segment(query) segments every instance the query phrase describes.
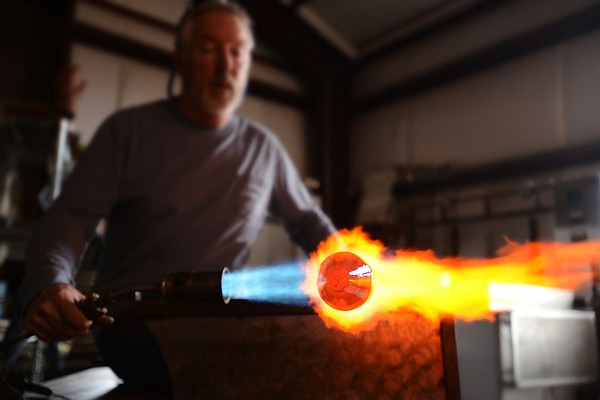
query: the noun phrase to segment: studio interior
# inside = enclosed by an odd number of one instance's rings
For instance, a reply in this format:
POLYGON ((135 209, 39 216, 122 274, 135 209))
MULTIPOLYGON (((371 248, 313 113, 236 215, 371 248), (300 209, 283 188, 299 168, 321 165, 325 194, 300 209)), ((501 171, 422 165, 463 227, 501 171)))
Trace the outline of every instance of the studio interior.
MULTIPOLYGON (((208 0, 1 0, 0 11, 0 399, 197 399, 600 400, 600 53, 600 0, 235 0, 252 22, 225 11, 209 11, 194 18, 226 14, 254 41, 240 102, 227 118, 251 122, 283 151, 285 170, 296 171, 291 178, 257 174, 231 213, 215 219, 166 207, 150 217, 149 211, 180 195, 194 208, 208 191, 234 180, 218 163, 202 177, 176 187, 177 173, 196 170, 196 162, 211 165, 213 154, 191 156, 192 143, 176 150, 152 144, 151 134, 105 153, 92 184, 77 177, 78 167, 95 170, 86 152, 102 141, 94 137, 110 116, 166 99, 180 106, 195 75, 185 68, 187 43, 180 38, 185 12, 208 0), (32 308, 21 284, 37 271, 28 270, 34 232, 55 204, 81 198, 91 204, 70 207, 75 216, 96 208, 107 192, 68 191, 70 178, 87 188, 103 188, 95 182, 113 179, 110 163, 119 164, 118 196, 131 196, 97 214, 100 221, 77 261, 70 284, 84 296, 73 303, 90 322, 91 330, 66 340, 41 340, 24 317, 32 308), (171 393, 124 389, 128 380, 111 368, 93 332, 126 296, 131 313, 150 331, 167 365, 171 393), (97 270, 105 232, 122 240, 105 240, 127 256, 132 241, 148 250, 145 259, 131 249, 131 262, 165 270, 161 279, 149 272, 144 283, 98 292, 97 270), (247 241, 252 245, 238 264, 203 267, 180 263, 186 250, 200 245, 228 252, 247 241), (286 217, 309 207, 337 230, 309 251, 296 240, 307 227, 286 217), (271 178, 274 185, 289 178, 301 183, 300 190, 281 183, 303 206, 285 206, 279 188, 264 199, 257 194, 271 178), (207 228, 229 224, 233 213, 244 223, 260 223, 258 234, 213 233, 207 228), (158 189, 155 198, 141 200, 129 217, 110 218, 137 200, 137 189, 144 178, 158 189), (134 163, 143 158, 156 169, 156 178, 141 174, 134 163), (139 238, 112 231, 135 223, 145 230, 139 238), (179 222, 159 233, 155 221, 172 216, 179 222), (145 148, 164 150, 153 160, 145 148), (177 234, 178 247, 165 249, 177 234)), ((121 118, 121 130, 134 125, 174 138, 180 131, 150 127, 160 115, 148 113, 146 125, 121 118)), ((237 50, 222 56, 216 64, 242 63, 237 50)), ((210 196, 211 204, 230 204, 229 191, 210 196)), ((201 48, 188 61, 206 60, 208 49, 201 48)), ((233 35, 228 26, 218 25, 215 36, 233 35)), ((228 80, 218 88, 221 94, 236 89, 228 80)), ((142 371, 151 362, 140 356, 135 367, 142 371)), ((253 145, 243 149, 264 156, 253 145)), ((141 382, 152 388, 152 376, 141 382)))

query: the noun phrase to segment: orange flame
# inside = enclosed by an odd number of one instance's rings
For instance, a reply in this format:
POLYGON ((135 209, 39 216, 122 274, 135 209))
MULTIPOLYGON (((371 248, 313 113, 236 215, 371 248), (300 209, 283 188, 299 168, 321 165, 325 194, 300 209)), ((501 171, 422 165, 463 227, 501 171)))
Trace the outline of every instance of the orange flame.
POLYGON ((393 313, 406 308, 414 310, 435 321, 446 316, 454 316, 468 321, 489 318, 493 315, 493 302, 500 300, 490 294, 495 285, 535 285, 522 287, 533 296, 540 296, 535 291, 535 286, 574 290, 591 279, 591 267, 600 260, 600 242, 562 243, 544 243, 538 242, 521 245, 511 242, 501 249, 497 258, 487 259, 437 258, 432 251, 389 251, 381 242, 370 239, 359 227, 352 230, 342 230, 320 244, 316 252, 312 254, 306 266, 305 279, 302 288, 310 298, 314 308, 328 326, 355 333, 373 328, 378 321, 393 319, 393 313), (350 251, 364 260, 373 270, 373 288, 370 298, 361 306, 351 311, 340 311, 329 306, 319 296, 317 286, 320 265, 327 256, 340 251, 350 251))

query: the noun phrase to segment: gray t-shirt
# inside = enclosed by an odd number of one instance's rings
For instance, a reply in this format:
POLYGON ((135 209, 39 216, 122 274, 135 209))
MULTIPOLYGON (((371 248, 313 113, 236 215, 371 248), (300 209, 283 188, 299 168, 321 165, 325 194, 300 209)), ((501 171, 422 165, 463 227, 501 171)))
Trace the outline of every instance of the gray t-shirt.
POLYGON ((319 242, 335 231, 331 221, 313 202, 289 157, 276 137, 266 129, 237 115, 224 126, 217 129, 201 127, 184 117, 173 101, 163 100, 117 112, 103 123, 53 206, 41 219, 28 249, 24 290, 27 301, 43 287, 57 283, 72 283, 74 272, 85 244, 93 234, 100 218, 108 219, 103 251, 100 257, 95 290, 105 293, 141 284, 159 282, 166 271, 206 271, 243 266, 268 213, 281 217, 292 240, 308 251, 314 250, 319 242))

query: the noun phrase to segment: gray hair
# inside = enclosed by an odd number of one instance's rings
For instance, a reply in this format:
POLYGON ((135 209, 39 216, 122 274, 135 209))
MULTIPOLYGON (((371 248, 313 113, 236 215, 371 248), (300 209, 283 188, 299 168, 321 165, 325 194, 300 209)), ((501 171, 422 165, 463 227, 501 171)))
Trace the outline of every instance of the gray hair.
POLYGON ((204 0, 193 5, 189 6, 187 10, 179 22, 176 30, 175 51, 177 52, 182 46, 185 34, 188 30, 189 23, 197 17, 203 14, 220 11, 230 13, 241 19, 245 24, 252 36, 252 19, 243 7, 233 1, 227 0, 204 0))

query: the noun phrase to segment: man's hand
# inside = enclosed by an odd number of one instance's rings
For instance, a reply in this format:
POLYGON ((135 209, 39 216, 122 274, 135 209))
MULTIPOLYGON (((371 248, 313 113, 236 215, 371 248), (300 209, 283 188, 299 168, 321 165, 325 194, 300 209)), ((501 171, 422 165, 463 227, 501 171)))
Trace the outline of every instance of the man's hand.
MULTIPOLYGON (((54 342, 67 340, 87 334, 92 323, 80 310, 75 303, 82 300, 86 297, 72 286, 64 284, 50 286, 40 291, 33 299, 28 306, 24 319, 26 329, 33 333, 41 339, 50 342, 54 342)), ((95 322, 105 325, 111 324, 112 318, 104 316, 95 322)))

